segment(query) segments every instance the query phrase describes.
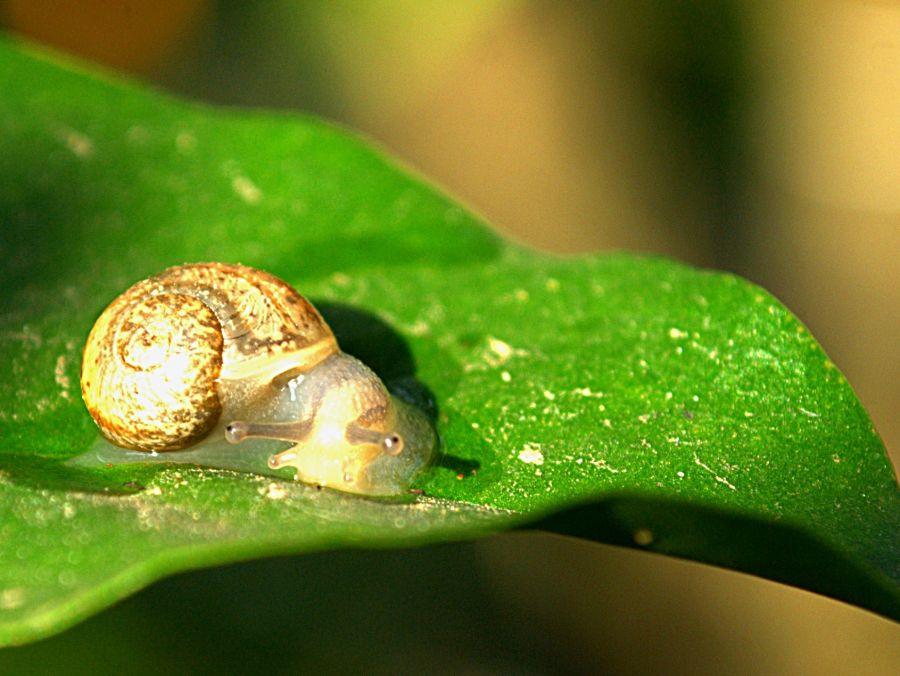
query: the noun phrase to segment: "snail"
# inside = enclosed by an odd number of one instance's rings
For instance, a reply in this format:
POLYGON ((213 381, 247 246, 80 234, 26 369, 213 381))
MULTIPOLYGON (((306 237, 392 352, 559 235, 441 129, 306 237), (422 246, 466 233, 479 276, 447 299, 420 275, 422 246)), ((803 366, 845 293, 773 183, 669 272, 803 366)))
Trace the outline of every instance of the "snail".
POLYGON ((90 333, 84 349, 81 376, 81 395, 103 438, 88 453, 88 463, 163 461, 264 473, 291 466, 298 481, 364 495, 389 495, 404 492, 430 459, 438 440, 431 421, 420 409, 391 395, 378 376, 360 361, 341 351, 331 330, 314 306, 284 281, 268 273, 242 265, 205 263, 172 267, 129 288, 103 311, 90 333))

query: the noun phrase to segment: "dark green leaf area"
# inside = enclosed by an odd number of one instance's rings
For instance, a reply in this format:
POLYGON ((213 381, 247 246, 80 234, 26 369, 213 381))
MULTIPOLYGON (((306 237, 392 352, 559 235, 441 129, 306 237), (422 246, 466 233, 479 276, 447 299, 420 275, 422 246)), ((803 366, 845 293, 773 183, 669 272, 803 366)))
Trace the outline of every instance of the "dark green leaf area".
POLYGON ((510 517, 488 509, 428 499, 376 501, 349 497, 291 482, 278 482, 268 478, 195 469, 114 471, 103 480, 82 475, 75 490, 45 463, 28 463, 16 458, 4 464, 4 471, 13 477, 2 482, 0 498, 4 516, 0 557, 4 587, 0 596, 0 637, 3 643, 19 643, 57 630, 161 576, 179 570, 251 557, 337 546, 408 546, 425 541, 468 537, 494 530, 510 517), (49 470, 43 489, 36 486, 31 469, 49 470))
POLYGON ((500 239, 466 211, 359 139, 321 122, 285 115, 204 108, 87 73, 0 40, 0 255, 0 365, 0 644, 25 642, 53 633, 171 572, 254 557, 346 547, 400 547, 472 537, 532 523, 564 533, 727 566, 815 590, 900 619, 900 494, 882 444, 847 382, 798 320, 768 293, 741 279, 657 259, 622 254, 564 259, 528 252, 500 239), (433 414, 443 442, 434 463, 415 483, 423 493, 376 500, 346 495, 286 480, 189 466, 137 465, 91 468, 66 463, 93 444, 98 433, 79 396, 80 353, 87 333, 104 306, 135 281, 175 264, 205 259, 251 264, 282 276, 317 304, 345 350, 371 365, 394 392, 433 414))
POLYGON ((461 208, 416 181, 351 136, 321 122, 253 112, 237 114, 171 101, 154 94, 66 70, 0 45, 0 80, 5 94, 0 119, 4 134, 4 151, 0 156, 0 210, 9 262, 0 280, 13 282, 26 272, 33 278, 38 271, 58 280, 86 276, 112 294, 115 283, 157 271, 161 265, 182 261, 188 255, 197 260, 239 260, 294 279, 316 278, 340 270, 348 273, 360 267, 390 271, 418 264, 438 248, 445 263, 474 263, 496 257, 500 241, 461 208), (108 273, 101 279, 90 273, 100 265, 108 273))

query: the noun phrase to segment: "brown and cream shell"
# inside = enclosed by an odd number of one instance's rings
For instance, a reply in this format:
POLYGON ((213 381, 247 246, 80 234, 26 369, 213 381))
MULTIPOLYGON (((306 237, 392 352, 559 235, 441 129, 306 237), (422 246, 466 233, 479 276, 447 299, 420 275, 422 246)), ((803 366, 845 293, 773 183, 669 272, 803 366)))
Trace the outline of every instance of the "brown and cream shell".
POLYGON ((84 401, 103 434, 116 445, 140 450, 165 451, 186 448, 206 436, 221 418, 230 381, 242 380, 244 398, 253 400, 267 384, 265 374, 307 370, 338 349, 333 334, 316 309, 289 285, 268 273, 240 265, 207 263, 174 267, 132 286, 109 305, 94 325, 84 349, 81 384, 84 401))

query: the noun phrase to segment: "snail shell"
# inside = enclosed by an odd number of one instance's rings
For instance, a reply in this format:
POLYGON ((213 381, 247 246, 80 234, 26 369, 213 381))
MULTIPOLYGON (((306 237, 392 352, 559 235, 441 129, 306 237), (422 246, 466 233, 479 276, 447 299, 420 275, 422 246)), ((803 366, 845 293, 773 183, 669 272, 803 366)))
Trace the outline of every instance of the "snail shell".
POLYGON ((437 440, 432 425, 421 411, 392 396, 374 373, 355 358, 341 352, 331 330, 314 307, 287 283, 265 272, 239 265, 205 263, 174 267, 132 286, 108 306, 91 330, 84 351, 81 380, 83 399, 104 438, 116 446, 141 452, 120 457, 132 461, 152 458, 261 472, 292 466, 299 480, 364 494, 399 493, 428 461, 437 440), (291 443, 290 447, 269 456, 263 468, 242 456, 240 443, 257 438, 291 443))

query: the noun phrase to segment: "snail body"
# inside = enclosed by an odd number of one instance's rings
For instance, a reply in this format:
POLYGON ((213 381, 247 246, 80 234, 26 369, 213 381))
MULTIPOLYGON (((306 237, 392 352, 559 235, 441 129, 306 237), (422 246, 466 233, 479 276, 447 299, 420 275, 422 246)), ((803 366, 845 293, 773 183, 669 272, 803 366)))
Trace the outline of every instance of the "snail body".
POLYGON ((267 273, 240 265, 206 263, 174 267, 134 285, 110 304, 94 325, 85 346, 81 379, 83 399, 105 440, 91 452, 99 462, 163 461, 179 462, 265 473, 292 466, 299 481, 356 493, 378 495, 401 493, 430 459, 437 439, 432 425, 423 412, 390 394, 376 374, 355 358, 340 351, 333 333, 316 309, 287 283, 267 273))

